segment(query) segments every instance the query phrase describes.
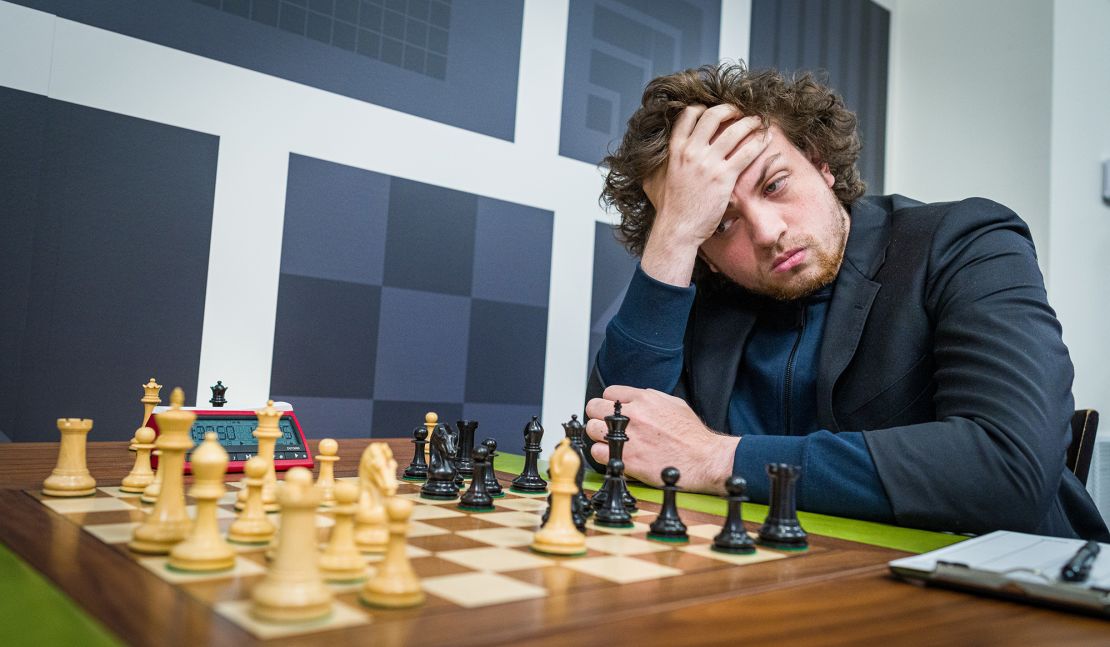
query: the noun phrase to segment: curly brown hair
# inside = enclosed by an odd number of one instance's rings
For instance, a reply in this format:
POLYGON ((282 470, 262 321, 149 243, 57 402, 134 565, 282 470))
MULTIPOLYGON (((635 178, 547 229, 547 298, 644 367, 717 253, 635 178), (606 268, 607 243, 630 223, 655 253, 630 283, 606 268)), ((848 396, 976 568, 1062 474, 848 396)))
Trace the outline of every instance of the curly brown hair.
POLYGON ((633 255, 641 256, 654 220, 655 210, 643 189, 643 181, 666 161, 671 127, 682 111, 691 104, 713 105, 733 104, 745 115, 760 115, 765 123, 778 125, 793 144, 812 159, 827 163, 835 181, 832 190, 845 208, 864 193, 865 187, 856 165, 860 150, 856 118, 835 92, 807 72, 788 79, 775 70, 749 71, 743 62, 704 66, 653 79, 645 88, 641 106, 629 119, 627 130, 619 147, 602 161, 609 168, 601 198, 603 205, 615 207, 622 214, 617 236, 633 255))

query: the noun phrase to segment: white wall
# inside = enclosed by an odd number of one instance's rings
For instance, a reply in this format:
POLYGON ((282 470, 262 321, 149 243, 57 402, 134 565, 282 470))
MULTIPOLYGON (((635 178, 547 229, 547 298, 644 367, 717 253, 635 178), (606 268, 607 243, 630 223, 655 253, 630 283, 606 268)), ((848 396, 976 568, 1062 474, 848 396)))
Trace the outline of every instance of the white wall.
POLYGON ((1042 270, 1046 270, 1049 250, 1049 172, 1052 66, 1052 4, 1044 0, 899 0, 893 7, 891 22, 891 52, 886 193, 899 193, 925 201, 945 201, 980 195, 1008 205, 1029 223, 1040 254, 1042 270))
POLYGON ((1106 517, 1110 512, 1110 344, 1107 340, 1110 326, 1110 206, 1101 200, 1101 162, 1110 158, 1110 4, 1106 0, 1057 0, 1054 10, 1050 194, 1050 296, 1064 327, 1064 339, 1071 350, 1076 372, 1074 391, 1077 407, 1098 409, 1102 416, 1100 445, 1088 484, 1106 517))

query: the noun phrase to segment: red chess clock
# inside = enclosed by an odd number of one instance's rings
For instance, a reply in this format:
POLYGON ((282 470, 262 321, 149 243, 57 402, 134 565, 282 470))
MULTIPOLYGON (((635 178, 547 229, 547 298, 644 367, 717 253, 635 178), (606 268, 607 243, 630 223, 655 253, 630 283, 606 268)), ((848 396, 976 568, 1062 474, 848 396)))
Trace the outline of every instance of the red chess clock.
MULTIPOLYGON (((228 472, 243 472, 246 461, 258 453, 258 441, 252 434, 259 424, 254 410, 237 410, 214 408, 183 407, 182 409, 194 412, 197 416, 190 430, 190 436, 195 445, 200 445, 208 431, 216 433, 218 441, 229 454, 228 472)), ((277 422, 282 435, 277 439, 274 451, 274 465, 277 472, 299 466, 312 469, 314 463, 305 436, 291 405, 284 402, 274 402, 274 408, 283 413, 277 422)), ((148 425, 158 432, 156 415, 151 415, 148 425)), ((190 453, 186 455, 185 473, 190 473, 190 453)), ((154 409, 154 414, 166 411, 169 407, 159 406, 154 409)), ((157 457, 152 457, 153 464, 157 467, 157 457)), ((261 405, 256 409, 262 409, 266 405, 261 405)))

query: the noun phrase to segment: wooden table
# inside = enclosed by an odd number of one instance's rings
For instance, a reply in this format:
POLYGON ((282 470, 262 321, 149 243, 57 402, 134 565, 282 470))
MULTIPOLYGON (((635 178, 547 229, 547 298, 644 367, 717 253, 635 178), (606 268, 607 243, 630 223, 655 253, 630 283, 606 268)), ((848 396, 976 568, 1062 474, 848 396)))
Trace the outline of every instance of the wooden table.
MULTIPOLYGON (((508 643, 549 644, 749 644, 760 639, 785 639, 802 644, 856 644, 871 641, 923 644, 1110 644, 1110 623, 1094 618, 904 583, 889 577, 885 562, 907 553, 831 539, 845 549, 826 559, 782 560, 739 588, 713 593, 679 583, 682 595, 643 594, 633 605, 597 601, 588 614, 567 616, 540 612, 528 621, 510 618, 496 624, 471 622, 477 616, 467 611, 433 617, 415 636, 425 635, 432 640, 413 640, 412 628, 392 634, 385 630, 336 632, 299 639, 295 644, 365 644, 370 638, 384 644, 409 642, 494 645, 508 643)), ((0 444, 0 541, 126 643, 138 644, 241 644, 252 641, 240 629, 174 587, 154 577, 136 578, 124 557, 38 503, 21 490, 38 488, 54 466, 57 443, 0 444)), ((119 482, 130 468, 130 456, 123 442, 90 443, 89 467, 101 484, 119 482)), ((358 456, 368 440, 340 440, 340 456, 358 456)), ((412 447, 404 440, 389 440, 400 462, 406 462, 412 447)), ((353 461, 343 461, 337 475, 354 475, 353 461)), ((50 618, 50 607, 35 610, 44 618, 50 618)))

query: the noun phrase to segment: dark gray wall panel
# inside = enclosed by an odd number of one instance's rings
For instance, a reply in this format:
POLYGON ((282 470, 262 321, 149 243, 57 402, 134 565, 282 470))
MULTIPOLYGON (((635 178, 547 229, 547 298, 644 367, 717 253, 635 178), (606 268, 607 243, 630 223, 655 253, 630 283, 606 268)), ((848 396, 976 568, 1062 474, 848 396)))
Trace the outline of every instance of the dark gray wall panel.
POLYGON ((468 354, 470 359, 466 383, 466 400, 470 402, 493 403, 537 403, 542 401, 543 389, 543 372, 533 368, 544 365, 547 333, 547 308, 543 308, 478 299, 474 299, 471 308, 470 328, 476 332, 470 336, 468 354))
POLYGON ((462 295, 470 295, 474 258, 474 232, 476 223, 477 195, 395 178, 391 185, 386 253, 385 283, 392 286, 462 295))
POLYGON ((593 365, 594 360, 604 338, 606 326, 619 309, 638 261, 618 241, 611 226, 600 222, 595 225, 594 257, 590 326, 589 367, 593 365))
POLYGON ((884 184, 885 138, 889 52, 889 11, 869 0, 753 0, 750 63, 753 69, 773 67, 787 74, 799 71, 812 71, 827 75, 827 82, 841 94, 849 108, 857 113, 862 144, 859 168, 870 193, 882 193, 884 184))
MULTIPOLYGON (((436 412, 440 421, 449 422, 453 425, 455 421, 462 418, 463 404, 456 402, 446 402, 424 401, 419 402, 405 401, 375 400, 372 437, 385 438, 411 436, 415 426, 422 426, 425 414, 430 411, 436 412)), ((412 458, 412 454, 397 456, 398 464, 405 465, 412 458)))
POLYGON ((639 104, 644 85, 653 77, 718 61, 721 4, 716 0, 570 0, 560 137, 560 154, 592 164, 598 163, 619 140, 628 118, 639 104))
POLYGON ((453 422, 466 412, 511 441, 542 405, 553 213, 533 208, 295 155, 290 160, 271 392, 294 404, 307 434, 343 437, 408 435, 430 410, 453 422), (374 380, 364 379, 369 366, 374 380))
POLYGON ((367 173, 348 167, 320 164, 315 160, 298 155, 290 155, 287 189, 287 212, 282 245, 282 270, 291 274, 373 285, 381 285, 385 263, 385 236, 387 221, 373 215, 387 212, 389 202, 389 179, 385 176, 367 173), (320 231, 343 231, 343 236, 323 237, 315 234, 320 231))
POLYGON ((470 332, 469 328, 471 300, 466 297, 423 291, 386 287, 383 291, 381 321, 379 336, 378 378, 374 396, 377 400, 463 402, 466 385, 467 356, 465 351, 470 332))
POLYGON ((4 339, 3 373, 5 382, 0 401, 0 430, 15 440, 55 440, 57 417, 93 417, 95 439, 129 439, 140 422, 140 386, 151 375, 168 387, 180 385, 190 390, 197 381, 207 275, 218 139, 211 136, 0 88, 0 122, 5 123, 0 148, 0 177, 5 179, 0 199, 4 251, 15 250, 0 260, 5 287, 1 329, 4 339))
POLYGON ((283 272, 280 278, 279 296, 275 328, 274 348, 282 350, 273 354, 271 392, 335 398, 370 398, 374 388, 381 291, 379 286, 313 278, 283 272))
MULTIPOLYGON (((463 408, 463 418, 481 421, 475 435, 477 441, 483 441, 487 438, 493 438, 498 442, 497 451, 519 454, 523 454, 524 439, 523 430, 530 421, 532 416, 541 414, 539 408, 527 405, 487 404, 481 403, 466 403, 463 408)), ((562 438, 563 429, 557 425, 548 425, 545 429, 545 436, 549 437, 562 438)))
POLYGON ((77 0, 14 0, 22 4, 80 22, 470 130, 512 141, 514 132, 523 0, 323 0, 115 0, 106 3, 77 0))
POLYGON ((481 298, 546 308, 549 300, 548 282, 544 279, 550 274, 553 227, 552 212, 479 196, 474 249, 474 262, 472 295, 481 298))
MULTIPOLYGON (((276 401, 284 401, 294 403, 299 422, 308 437, 317 439, 328 438, 364 438, 370 436, 374 410, 374 400, 358 398, 320 397, 286 394, 279 392, 275 392, 270 395, 276 401)), ((344 456, 340 458, 351 462, 347 464, 340 464, 340 468, 348 467, 358 460, 358 456, 344 456)), ((314 445, 311 450, 317 451, 314 445)))

